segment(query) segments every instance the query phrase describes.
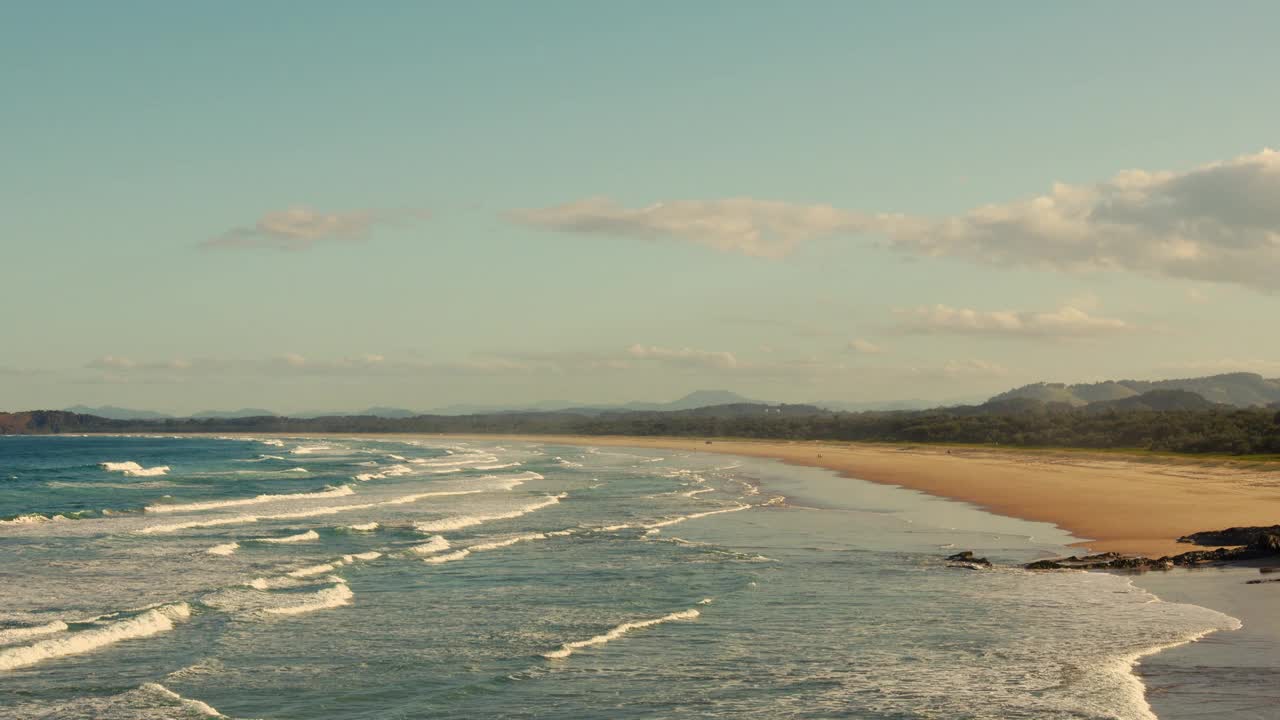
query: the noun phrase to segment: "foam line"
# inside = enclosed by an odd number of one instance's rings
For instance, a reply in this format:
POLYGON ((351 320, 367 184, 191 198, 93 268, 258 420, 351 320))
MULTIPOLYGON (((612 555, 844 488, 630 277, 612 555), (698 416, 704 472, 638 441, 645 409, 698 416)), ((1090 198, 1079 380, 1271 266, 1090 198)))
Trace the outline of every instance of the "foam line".
POLYGON ((385 506, 413 503, 428 497, 467 495, 481 493, 485 490, 467 490, 463 491, 441 491, 420 493, 398 497, 385 501, 325 507, 307 510, 260 515, 241 515, 150 526, 138 530, 138 534, 163 534, 177 532, 188 529, 193 529, 255 523, 260 521, 301 519, 338 514, 355 510, 361 510, 385 506))
POLYGON ((700 612, 696 608, 669 614, 659 618, 628 622, 616 626, 605 633, 585 640, 566 643, 557 649, 543 654, 543 657, 550 659, 560 659, 567 658, 579 649, 592 646, 602 645, 619 638, 631 631, 673 621, 692 620, 700 617, 700 612))
POLYGON ((351 590, 344 584, 338 584, 313 594, 310 601, 298 605, 265 609, 263 612, 275 615, 294 615, 343 606, 349 604, 354 596, 351 590))
POLYGON ((706 517, 714 515, 750 509, 752 506, 748 504, 741 504, 733 507, 681 516, 649 524, 644 526, 647 529, 654 530, 684 522, 688 520, 706 517))
POLYGON ((434 521, 419 523, 414 526, 420 532, 427 533, 461 529, 497 520, 514 519, 524 515, 559 503, 568 494, 562 493, 555 496, 547 496, 539 501, 515 510, 503 513, 473 516, 469 515, 461 516, 454 516, 434 521))
POLYGON ((319 535, 313 529, 299 534, 280 537, 271 537, 257 538, 251 539, 255 542, 274 544, 289 544, 310 541, 319 539, 319 535))
POLYGON ((0 630, 0 645, 6 645, 36 637, 53 634, 67 630, 69 626, 64 622, 59 620, 36 626, 17 627, 0 630))
POLYGON ((148 683, 141 686, 139 690, 158 697, 180 707, 184 718, 195 714, 202 717, 221 718, 227 717, 209 705, 200 701, 184 697, 157 683, 148 683))
POLYGON ((292 500, 313 500, 349 496, 354 494, 354 490, 350 486, 344 485, 320 491, 300 493, 280 494, 264 494, 249 498, 244 498, 232 500, 212 501, 182 504, 166 504, 145 506, 145 512, 157 514, 181 512, 193 512, 292 500))
POLYGON ((223 556, 228 556, 234 553, 241 546, 236 542, 222 544, 213 546, 204 551, 208 554, 223 556))
POLYGON ((82 654, 126 640, 145 637, 173 630, 175 621, 186 620, 190 615, 190 607, 184 602, 152 608, 130 618, 109 623, 102 626, 36 642, 29 645, 0 650, 0 670, 10 670, 27 666, 51 659, 82 654))

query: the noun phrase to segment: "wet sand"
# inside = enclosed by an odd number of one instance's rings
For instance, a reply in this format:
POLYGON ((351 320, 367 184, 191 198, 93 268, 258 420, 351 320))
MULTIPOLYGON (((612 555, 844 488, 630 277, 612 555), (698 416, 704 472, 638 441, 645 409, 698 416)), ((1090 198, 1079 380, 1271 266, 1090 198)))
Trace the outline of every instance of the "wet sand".
POLYGON ((827 468, 850 477, 915 489, 937 496, 967 502, 999 514, 1053 524, 1084 540, 1079 545, 1095 552, 1116 552, 1156 557, 1196 549, 1175 539, 1192 532, 1245 525, 1270 525, 1280 521, 1280 463, 1246 463, 1065 451, 1029 451, 849 443, 723 440, 605 436, 506 436, 484 435, 484 439, 507 439, 595 446, 624 446, 730 454, 776 459, 792 464, 827 468))

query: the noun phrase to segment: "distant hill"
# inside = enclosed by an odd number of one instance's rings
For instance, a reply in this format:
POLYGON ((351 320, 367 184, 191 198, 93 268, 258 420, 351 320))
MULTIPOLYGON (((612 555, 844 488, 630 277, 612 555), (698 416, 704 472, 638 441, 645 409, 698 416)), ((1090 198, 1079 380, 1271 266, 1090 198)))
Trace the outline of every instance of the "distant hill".
POLYGON ((95 407, 83 405, 76 405, 65 409, 68 412, 119 420, 145 420, 170 418, 174 416, 152 411, 131 409, 110 405, 95 407))
POLYGON ((478 405, 460 404, 433 409, 430 414, 451 416, 511 412, 562 412, 588 416, 602 413, 619 411, 652 412, 686 410, 707 407, 738 404, 772 404, 756 400, 752 400, 733 392, 725 390, 697 390, 671 402, 662 403, 635 401, 622 404, 600 404, 545 401, 529 404, 505 405, 478 405))
POLYGON ((258 408, 243 408, 237 410, 221 411, 211 410, 195 413, 189 416, 195 419, 229 419, 259 417, 274 417, 278 414, 270 410, 258 408))
POLYGON ((1138 395, 1111 400, 1102 400, 1090 403, 1085 409, 1091 412, 1113 410, 1119 412, 1146 411, 1198 411, 1211 410, 1223 406, 1209 401, 1197 393, 1186 390, 1157 389, 1138 395))
POLYGON ((1240 407, 1266 406, 1280 401, 1280 379, 1267 379, 1255 373, 1231 373, 1204 377, 1151 381, 1124 380, 1085 384, 1038 383, 1013 389, 990 398, 992 403, 1014 399, 1031 399, 1049 403, 1063 403, 1074 406, 1083 406, 1092 403, 1119 401, 1159 390, 1183 391, 1193 393, 1210 402, 1240 407))
POLYGON ((288 417, 303 418, 309 418, 343 416, 366 416, 386 418, 407 418, 416 416, 422 413, 402 408, 377 406, 361 410, 310 411, 297 413, 290 413, 288 417))

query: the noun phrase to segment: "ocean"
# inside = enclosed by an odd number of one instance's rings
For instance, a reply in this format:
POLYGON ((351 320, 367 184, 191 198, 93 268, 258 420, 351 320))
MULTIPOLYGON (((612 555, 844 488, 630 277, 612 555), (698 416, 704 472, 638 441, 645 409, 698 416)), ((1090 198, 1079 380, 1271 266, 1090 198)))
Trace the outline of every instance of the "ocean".
POLYGON ((1031 573, 1007 566, 1066 552, 1073 538, 1048 525, 995 516, 963 504, 805 468, 720 455, 482 440, 337 438, 0 436, 0 718, 259 718, 263 719, 372 718, 1155 718, 1134 663, 1167 648, 1241 626, 1235 618, 1192 603, 1164 601, 1124 576, 1080 572, 1031 573), (951 567, 942 557, 963 548, 995 561, 993 571, 951 567))

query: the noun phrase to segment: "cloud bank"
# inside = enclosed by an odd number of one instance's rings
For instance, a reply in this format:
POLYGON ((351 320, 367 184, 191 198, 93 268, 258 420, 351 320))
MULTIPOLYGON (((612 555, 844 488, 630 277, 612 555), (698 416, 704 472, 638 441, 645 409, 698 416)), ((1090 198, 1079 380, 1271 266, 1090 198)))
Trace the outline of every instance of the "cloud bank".
POLYGON ((822 205, 806 205, 748 198, 667 201, 632 210, 606 198, 590 198, 549 208, 515 211, 507 215, 514 223, 561 232, 683 240, 725 251, 767 258, 783 258, 806 240, 854 234, 881 236, 896 250, 917 255, 959 258, 986 265, 1076 271, 1121 270, 1174 278, 1238 284, 1269 292, 1280 291, 1280 151, 1266 150, 1182 172, 1127 170, 1108 180, 1086 185, 1055 184, 1047 193, 1017 201, 980 206, 962 214, 937 218, 905 214, 868 213, 822 205))
POLYGON ((363 241, 376 225, 427 219, 430 214, 419 210, 360 210, 336 212, 324 212, 303 206, 264 213, 253 225, 236 227, 202 243, 203 248, 272 248, 286 250, 306 250, 323 241, 363 241))
POLYGON ((962 308, 939 305, 897 311, 899 330, 905 333, 927 335, 947 334, 1034 338, 1077 338, 1132 333, 1136 327, 1120 319, 1093 316, 1076 307, 1066 306, 1053 312, 1001 311, 984 311, 962 308))

